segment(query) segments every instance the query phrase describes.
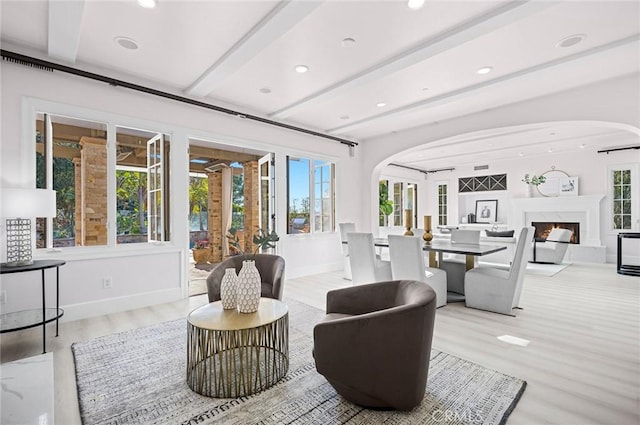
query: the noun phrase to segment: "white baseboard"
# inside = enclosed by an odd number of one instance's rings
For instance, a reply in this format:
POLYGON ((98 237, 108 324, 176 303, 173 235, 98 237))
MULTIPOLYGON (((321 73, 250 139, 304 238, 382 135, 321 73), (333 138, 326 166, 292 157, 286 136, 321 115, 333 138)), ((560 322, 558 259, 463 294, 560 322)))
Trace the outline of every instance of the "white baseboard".
POLYGON ((168 289, 105 299, 85 303, 66 305, 60 307, 64 310, 64 316, 59 320, 64 322, 71 321, 129 310, 159 304, 176 301, 182 299, 180 287, 168 289))
POLYGON ((305 267, 291 268, 286 268, 285 273, 285 279, 292 279, 305 276, 322 273, 325 273, 338 270, 343 270, 344 265, 342 261, 334 263, 329 263, 316 265, 312 265, 305 267))

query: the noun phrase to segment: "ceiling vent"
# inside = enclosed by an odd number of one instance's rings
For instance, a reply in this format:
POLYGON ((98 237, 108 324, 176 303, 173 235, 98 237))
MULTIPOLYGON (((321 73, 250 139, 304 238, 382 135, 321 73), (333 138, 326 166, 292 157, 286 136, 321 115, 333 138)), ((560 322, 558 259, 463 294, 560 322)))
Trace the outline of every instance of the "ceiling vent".
POLYGON ((474 171, 485 170, 489 169, 489 166, 487 165, 481 165, 479 166, 474 166, 474 171))

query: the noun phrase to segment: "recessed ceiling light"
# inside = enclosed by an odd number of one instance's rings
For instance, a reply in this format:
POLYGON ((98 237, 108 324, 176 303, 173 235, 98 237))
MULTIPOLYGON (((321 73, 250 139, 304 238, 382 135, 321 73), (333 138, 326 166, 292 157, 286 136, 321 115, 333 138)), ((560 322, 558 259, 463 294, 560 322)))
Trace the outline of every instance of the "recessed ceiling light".
POLYGON ((573 46, 581 42, 586 38, 586 34, 576 34, 567 37, 559 41, 556 45, 556 47, 561 48, 565 48, 573 46))
POLYGON ((553 151, 553 148, 548 148, 547 152, 550 153, 554 152, 553 151))
POLYGON ((382 107, 386 106, 386 103, 382 102, 380 102, 375 105, 378 107, 382 107))
POLYGON ((423 86, 422 91, 427 91, 430 89, 428 87, 424 87, 423 86))
POLYGON ((518 155, 521 157, 525 156, 524 155, 523 151, 522 153, 521 151, 518 155))
POLYGON ((476 73, 482 75, 487 74, 492 71, 493 68, 491 67, 482 67, 477 70, 476 73))
POLYGON ((306 73, 309 69, 309 67, 305 65, 296 65, 295 67, 295 71, 299 73, 306 73))
POLYGON ((549 134, 550 136, 554 136, 557 134, 554 132, 550 132, 549 134))
POLYGON ((582 143, 579 147, 582 149, 584 149, 586 146, 587 145, 583 143, 583 145, 582 143))
POLYGON ((271 89, 267 87, 264 87, 259 90, 261 92, 259 93, 268 94, 272 92, 272 90, 271 89))
POLYGON ((408 0, 407 5, 407 7, 413 10, 417 10, 423 7, 425 2, 425 0, 408 0))
POLYGON ((157 4, 156 0, 138 0, 138 4, 144 8, 155 8, 156 4, 157 4))
POLYGON ((339 118, 342 120, 348 120, 350 117, 348 115, 344 115, 339 118))
POLYGON ((130 50, 134 50, 138 49, 139 46, 137 42, 133 39, 127 37, 119 36, 114 38, 114 41, 120 45, 122 47, 130 50))
POLYGON ((356 40, 354 38, 348 37, 349 38, 344 38, 341 43, 342 47, 350 47, 354 45, 356 40))

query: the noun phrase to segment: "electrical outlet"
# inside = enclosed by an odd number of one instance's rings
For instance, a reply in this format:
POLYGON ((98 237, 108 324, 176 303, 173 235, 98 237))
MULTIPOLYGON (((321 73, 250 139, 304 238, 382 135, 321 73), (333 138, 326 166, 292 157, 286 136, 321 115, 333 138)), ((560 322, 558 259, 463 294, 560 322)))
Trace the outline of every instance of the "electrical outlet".
POLYGON ((113 284, 112 278, 110 277, 104 277, 103 280, 103 288, 106 289, 112 288, 113 284))
POLYGON ((0 304, 5 304, 7 301, 7 292, 6 290, 2 290, 1 292, 0 290, 0 304))

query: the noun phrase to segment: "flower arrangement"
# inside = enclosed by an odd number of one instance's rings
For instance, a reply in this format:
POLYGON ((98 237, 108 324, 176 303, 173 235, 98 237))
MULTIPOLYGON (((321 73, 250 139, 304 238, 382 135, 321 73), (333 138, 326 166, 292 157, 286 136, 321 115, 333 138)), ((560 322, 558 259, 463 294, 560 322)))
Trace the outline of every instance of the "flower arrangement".
POLYGON ((529 174, 525 174, 522 180, 521 181, 534 186, 538 186, 546 181, 546 177, 542 175, 538 176, 534 175, 530 176, 529 174))
POLYGON ((253 252, 245 253, 240 245, 240 243, 237 229, 232 227, 226 236, 229 242, 229 245, 242 255, 248 256, 253 254, 253 257, 262 250, 268 248, 275 248, 275 244, 279 241, 279 237, 274 230, 269 232, 259 228, 257 232, 253 237, 253 244, 255 245, 255 249, 253 252))
POLYGON ((194 249, 205 249, 210 248, 210 243, 207 239, 203 239, 203 240, 196 241, 195 246, 194 244, 194 249))

